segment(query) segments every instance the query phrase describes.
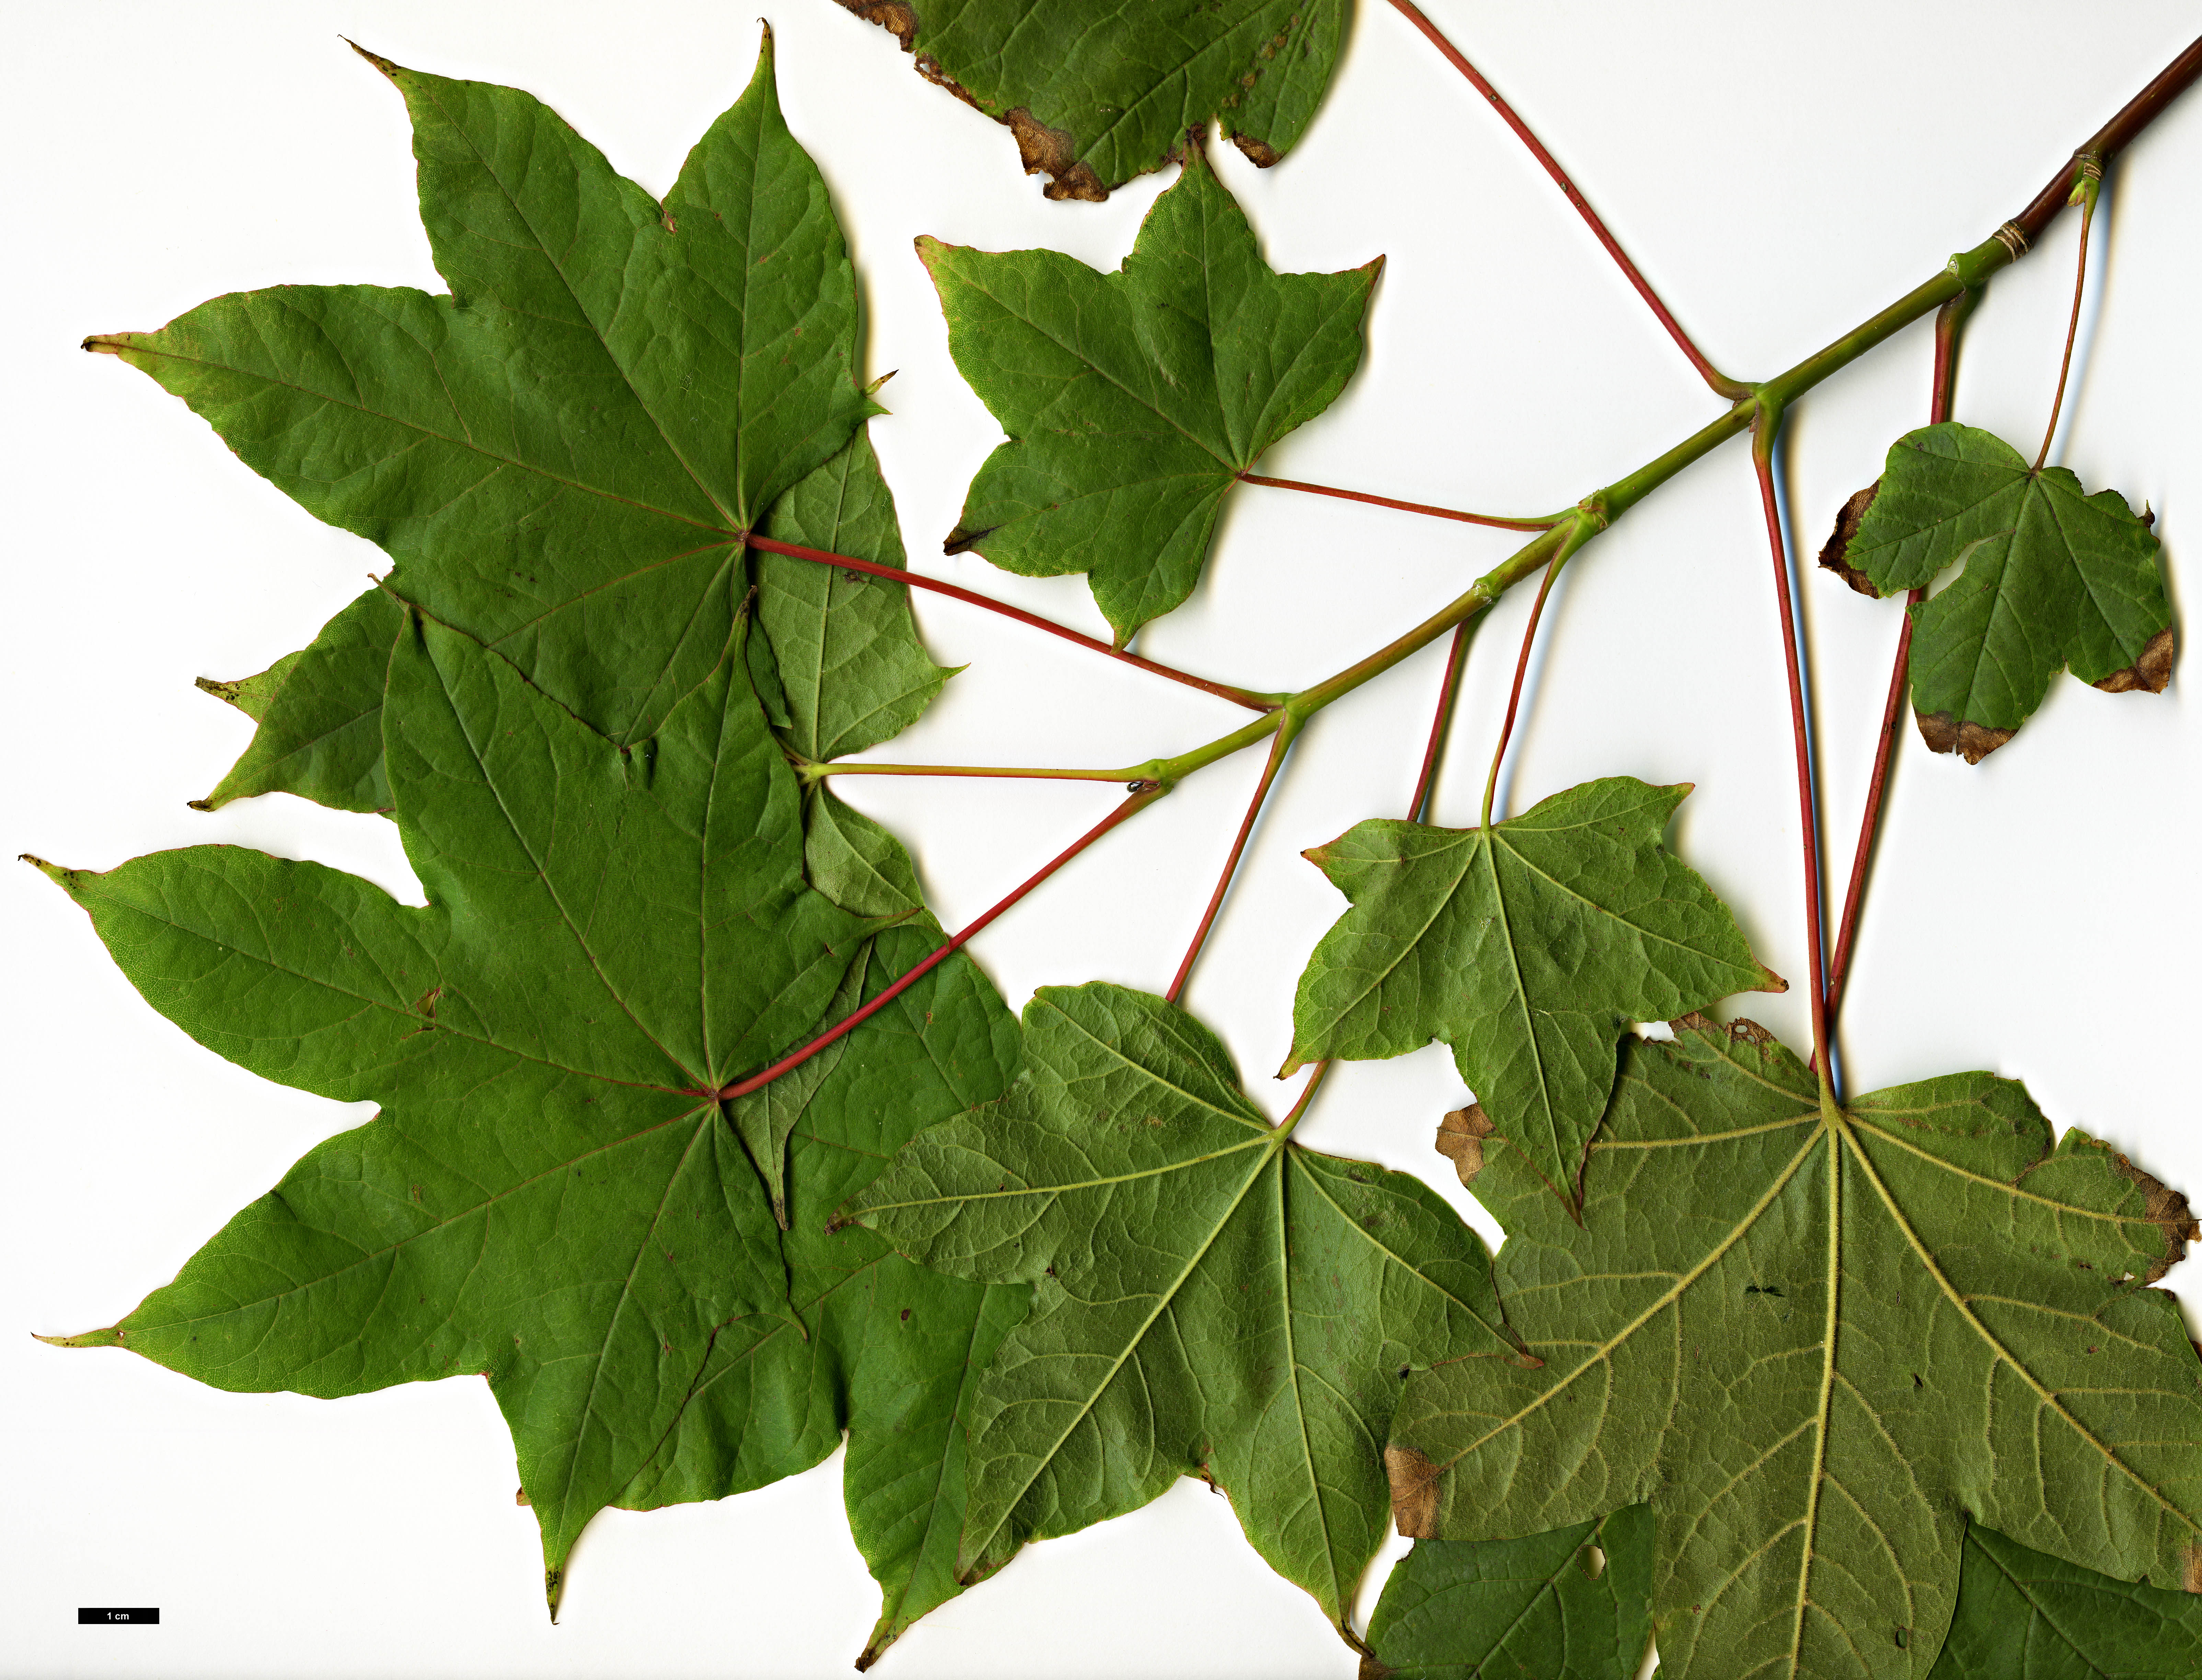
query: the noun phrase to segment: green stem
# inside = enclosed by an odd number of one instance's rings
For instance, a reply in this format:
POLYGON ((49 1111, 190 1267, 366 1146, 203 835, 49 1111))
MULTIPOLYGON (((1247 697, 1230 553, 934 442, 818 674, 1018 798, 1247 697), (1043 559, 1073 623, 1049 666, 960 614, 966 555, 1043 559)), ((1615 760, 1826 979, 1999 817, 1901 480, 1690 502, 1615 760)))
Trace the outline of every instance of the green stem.
POLYGON ((831 762, 804 761, 796 766, 798 775, 807 785, 831 777, 857 775, 1128 781, 1150 778, 1152 765, 1116 769, 929 765, 838 761, 831 762))
MULTIPOLYGON (((1645 497, 1726 442, 1751 430, 1763 410, 1779 410, 1894 334, 2015 260, 2024 243, 1993 237, 1953 257, 1943 272, 1799 364, 1756 388, 1724 414, 1639 468, 1587 498, 1553 527, 1539 532, 1455 600, 1408 632, 1321 682, 1285 697, 1282 707, 1192 750, 1132 770, 1089 772, 1085 779, 1143 778, 1169 785, 1275 733, 1287 714, 1303 721, 1479 614, 1563 550, 1570 555, 1645 497)), ((840 766, 819 766, 811 774, 842 773, 840 766)))
MULTIPOLYGON (((1764 414, 1770 429, 1790 402, 1883 341, 2017 260, 2062 209, 2072 187, 2069 170, 2062 170, 2020 216, 1977 246, 1952 257, 1944 271, 1796 366, 1749 391, 1724 415, 1582 503, 1551 529, 1542 531, 1451 603, 1397 639, 1322 682, 1286 697, 1257 720, 1198 749, 1128 770, 1100 772, 1078 779, 1127 778, 1131 796, 1080 841, 875 999, 777 1064, 721 1093, 731 1098, 766 1084, 855 1026, 1102 835, 1168 792, 1177 780, 1275 733, 1290 719, 1296 728, 1315 714, 1479 614, 1513 585, 1560 555, 1570 555, 1644 497, 1728 439, 1756 426, 1764 414)), ((2202 75, 2202 39, 2196 40, 2081 150, 2105 167, 2187 86, 2202 75)), ((1840 1123, 1827 1071, 1822 974, 1815 921, 1812 997, 1823 1107, 1840 1123)), ((771 544, 772 550, 839 561, 792 545, 771 544)), ((1313 1091, 1313 1081, 1286 1125, 1294 1124, 1313 1091)), ((1248 695, 1244 702, 1268 707, 1276 696, 1248 695)), ((834 767, 812 766, 808 776, 838 773, 834 767)))

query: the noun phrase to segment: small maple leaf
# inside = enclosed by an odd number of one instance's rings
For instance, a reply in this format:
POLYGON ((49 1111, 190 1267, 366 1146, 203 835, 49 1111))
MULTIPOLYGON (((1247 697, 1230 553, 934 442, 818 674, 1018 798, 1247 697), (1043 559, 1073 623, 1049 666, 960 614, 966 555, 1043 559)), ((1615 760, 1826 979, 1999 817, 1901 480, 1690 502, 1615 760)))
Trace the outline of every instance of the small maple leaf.
POLYGON ((1293 1049, 1281 1072, 1322 1058, 1375 1059, 1408 1054, 1436 1039, 1448 1043, 1489 1124, 1522 1148, 1552 1185, 1570 1199, 1583 1151, 1612 1090, 1620 1040, 1632 1021, 1669 1019, 1741 990, 1782 990, 1786 984, 1755 960, 1728 909, 1701 878, 1662 846, 1663 831, 1689 786, 1652 787, 1630 778, 1610 778, 1573 787, 1490 829, 1451 830, 1390 819, 1370 820, 1308 855, 1354 904, 1313 952, 1295 996, 1293 1049))
POLYGON ((1586 1171, 1580 1224, 1561 1209, 1517 1148, 1490 1139, 1476 1192, 1508 1229, 1497 1270, 1509 1323, 1541 1365, 1463 1359, 1410 1378, 1387 1454, 1403 1532, 1468 1540, 1550 1530, 1644 1500, 1658 1516, 1655 1599, 1663 1669, 1693 1680, 1861 1673, 1925 1676, 1956 1600, 1964 1526, 1969 1518, 2119 1579, 2181 1584, 2202 1537, 2202 1366, 2170 1295, 2146 1286, 2181 1256, 2197 1230, 2182 1198, 2076 1129, 2058 1140, 2020 1084, 1983 1073, 1954 1075, 1824 1106, 1810 1070, 1760 1028, 1681 1020, 1673 1043, 1634 1043, 1586 1171))
POLYGON ((1344 1628, 1357 1581, 1382 1536, 1381 1470, 1368 1444, 1383 1436, 1403 1366, 1446 1354, 1516 1357, 1489 1289, 1488 1254, 1457 1216, 1416 1179, 1305 1149, 1250 1103, 1222 1044, 1184 1010, 1148 995, 1097 984, 1040 990, 1025 1012, 1026 1063, 1001 1101, 921 1132, 840 1217, 870 1227, 913 1260, 963 1278, 1035 1285, 1038 1301, 979 1378, 971 1417, 963 1568, 985 1571, 1025 1539, 1065 1533, 1146 1504, 1182 1476, 1208 1474, 1226 1490, 1256 1549, 1344 1628))
POLYGON ((1852 499, 1822 562, 1886 594, 1925 587, 1953 563, 1964 568, 1948 586, 1915 608, 1911 696, 1922 736, 1934 752, 1958 752, 1974 764, 2004 744, 2038 707, 2060 669, 2109 692, 2162 691, 2173 667, 2176 642, 2153 532, 2115 490, 2087 494, 2077 477, 2064 467, 2034 468, 2011 446, 1987 432, 1946 421, 1908 434, 1891 447, 1877 490, 1852 499))
POLYGON ((974 549, 1003 568, 1031 577, 1087 573, 1096 601, 1122 645, 1142 624, 1181 604, 1198 581, 1225 496, 1271 444, 1326 408, 1344 387, 1363 355, 1362 322, 1382 259, 1339 273, 1277 275, 1266 266, 1245 215, 1194 147, 1179 180, 1157 199, 1120 271, 1105 275, 1051 250, 989 254, 921 238, 917 248, 939 291, 957 367, 1010 436, 975 475, 948 551, 974 549))

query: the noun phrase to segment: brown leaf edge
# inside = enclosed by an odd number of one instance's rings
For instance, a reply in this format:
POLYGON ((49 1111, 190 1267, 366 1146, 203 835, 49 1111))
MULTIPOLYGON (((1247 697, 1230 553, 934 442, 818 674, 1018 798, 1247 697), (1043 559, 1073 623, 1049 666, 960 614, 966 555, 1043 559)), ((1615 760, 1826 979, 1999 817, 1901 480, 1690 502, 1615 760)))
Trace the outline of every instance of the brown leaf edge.
POLYGON ((1847 563, 1847 550, 1867 511, 1876 496, 1879 480, 1851 496, 1840 510, 1833 530, 1819 553, 1818 566, 1842 578, 1853 590, 1872 598, 1880 598, 1880 592, 1863 571, 1847 563))
MULTIPOLYGON (((1955 751, 1973 766, 2013 738, 2016 730, 1994 728, 1958 719, 1949 711, 1916 714, 1920 733, 1931 751, 1945 754, 1955 751)), ((2160 694, 2168 684, 2176 659, 2176 637, 2169 626, 2152 637, 2135 663, 2097 681, 2093 686, 2107 693, 2146 692, 2160 694)))
MULTIPOLYGON (((1111 191, 1090 164, 1079 158, 1077 138, 1069 131, 1043 123, 1023 105, 998 112, 988 107, 945 71, 935 56, 917 50, 914 43, 921 22, 916 8, 905 0, 836 0, 846 11, 893 34, 921 76, 986 116, 1010 128, 1026 174, 1045 174, 1050 178, 1043 191, 1047 200, 1098 203, 1108 200, 1111 191)), ((1243 133, 1229 132, 1228 137, 1257 167, 1267 169, 1280 161, 1281 154, 1264 141, 1243 133)), ((1163 159, 1164 164, 1183 162, 1187 142, 1182 141, 1163 159)), ((1188 131, 1190 144, 1201 144, 1204 124, 1188 131)))
POLYGON ((2152 1262, 2140 1281, 2152 1285, 2186 1255, 2188 1242, 2202 1239, 2202 1225, 2198 1225, 2187 1196, 2134 1165, 2128 1157, 2111 1149, 2111 1170, 2130 1181, 2142 1193, 2145 1219, 2164 1231, 2164 1252, 2152 1262))
POLYGON ((2176 649, 2175 632, 2168 626, 2153 635, 2134 665, 2118 671, 2096 682, 2093 686, 2107 693, 2120 693, 2140 690, 2160 694, 2167 684, 2173 668, 2176 649))
POLYGON ((2016 730, 1992 728, 1969 721, 1959 721, 1948 711, 1915 714, 1920 734, 1930 750, 1939 754, 1958 753, 1969 765, 1975 765, 2015 737, 2016 730))

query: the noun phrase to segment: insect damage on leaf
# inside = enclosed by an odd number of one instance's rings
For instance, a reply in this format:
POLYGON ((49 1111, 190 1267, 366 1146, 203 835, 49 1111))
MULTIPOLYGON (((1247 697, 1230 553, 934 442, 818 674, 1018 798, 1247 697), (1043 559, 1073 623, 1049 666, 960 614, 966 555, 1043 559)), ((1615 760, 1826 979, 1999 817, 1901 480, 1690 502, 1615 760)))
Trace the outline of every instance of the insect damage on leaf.
POLYGON ((1373 1059, 1405 1054, 1438 1038, 1448 1043, 1488 1125, 1520 1145, 1562 1196, 1570 1198, 1584 1148, 1612 1090, 1620 1038, 1632 1021, 1669 1019, 1741 990, 1782 990, 1786 984, 1754 960, 1730 913, 1703 881, 1661 843, 1666 823, 1689 790, 1613 777, 1568 790, 1490 829, 1450 830, 1394 820, 1369 820, 1310 855, 1354 905, 1316 946, 1296 991, 1293 1048, 1282 1072, 1324 1058, 1373 1059))
POLYGON ((2115 490, 2091 494, 2064 467, 2034 468, 2000 438, 1952 421, 1911 432, 1891 447, 1876 493, 1844 543, 1844 566, 1861 572, 1881 595, 1926 587, 1949 566, 1963 564, 1959 576, 1913 610, 1912 700, 1922 737, 1934 752, 1956 752, 1975 764, 2010 741, 2062 668, 2108 692, 2160 692, 2169 680, 2176 649, 2155 536, 2115 490))
POLYGON ((1113 188, 1179 157, 1186 133, 1220 117, 1226 134, 1259 167, 1272 167, 1300 138, 1323 96, 1342 48, 1348 13, 1344 0, 1259 0, 1222 7, 1191 0, 1144 0, 1104 9, 1063 0, 1010 4, 1010 0, 837 0, 847 10, 895 36, 924 78, 1012 130, 1026 173, 1048 175, 1047 198, 1102 202, 1113 188))
POLYGON ((2184 1206, 2076 1129, 2057 1140, 2020 1085, 1982 1073, 1952 1075, 1823 1108, 1810 1071, 1776 1042, 1685 1019, 1671 1044, 1631 1042, 1620 1086, 1587 1166, 1580 1225, 1560 1210, 1517 1148, 1494 1138, 1476 1192, 1509 1231, 1497 1266, 1510 1324, 1544 1366, 1462 1360, 1411 1377, 1394 1424, 1393 1447, 1428 1460, 1404 1515, 1423 1533, 1469 1540, 1543 1531, 1643 1500, 1658 1514, 1657 1611, 1663 1665, 1692 1680, 1850 1671, 1848 1652, 1881 1649, 1889 1675, 1924 1676, 1939 1642, 1924 1636, 1890 1653, 1888 1628, 1940 1629, 1955 1601, 1964 1515, 2118 1579, 2176 1584, 2202 1524, 2202 1366, 2170 1297, 2140 1282, 2182 1255, 2196 1229, 2184 1206))
POLYGON ((971 1416, 964 1563, 972 1567, 1022 1540, 1065 1533, 1146 1504, 1181 1476, 1206 1473, 1228 1494, 1251 1542, 1274 1568, 1312 1594, 1342 1631, 1358 1579, 1381 1539, 1387 1495, 1375 1451, 1399 1390, 1398 1368, 1440 1358, 1511 1356, 1480 1240, 1418 1180, 1304 1149, 1247 1101, 1222 1044, 1184 1010, 1147 995, 1098 984, 1040 990, 1027 1010, 1024 1072, 1000 1102, 921 1133, 843 1215, 877 1232, 912 1260, 962 1278, 1036 1287, 1033 1313, 1008 1336, 980 1383, 971 1416))
POLYGON ((1266 266, 1248 222, 1197 148, 1187 150, 1182 177, 1157 198, 1122 268, 1106 275, 1051 250, 989 254, 921 238, 917 248, 939 291, 956 365, 1010 438, 980 466, 947 549, 974 549, 1005 570, 1035 577, 1084 572, 1121 647, 1143 624, 1182 603, 1199 580, 1226 496, 1269 447, 1330 405, 1360 362, 1363 320, 1381 260, 1334 274, 1276 274, 1266 266))

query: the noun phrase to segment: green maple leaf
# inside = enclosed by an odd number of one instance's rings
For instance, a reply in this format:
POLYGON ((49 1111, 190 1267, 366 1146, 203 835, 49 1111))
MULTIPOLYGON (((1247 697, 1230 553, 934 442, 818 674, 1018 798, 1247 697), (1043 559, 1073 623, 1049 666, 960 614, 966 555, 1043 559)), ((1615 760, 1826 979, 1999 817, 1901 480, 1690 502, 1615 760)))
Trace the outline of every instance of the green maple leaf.
POLYGON ((1027 173, 1049 174, 1048 198, 1104 200, 1110 190, 1180 156, 1190 131, 1220 115, 1226 132, 1257 165, 1272 165, 1301 137, 1322 100, 1342 48, 1349 9, 1341 0, 1229 0, 1222 5, 1157 0, 1106 9, 1057 0, 1021 4, 1006 0, 933 0, 921 9, 903 0, 838 0, 849 10, 894 32, 927 77, 1013 130, 1027 173))
POLYGON ((1670 1019, 1741 990, 1782 990, 1786 984, 1755 961, 1731 914, 1701 878, 1661 845, 1664 828, 1689 786, 1652 787, 1631 778, 1613 777, 1571 788, 1490 829, 1449 830, 1395 820, 1370 820, 1308 854, 1354 905, 1315 949, 1295 996, 1293 1048, 1282 1072, 1319 1059, 1396 1057, 1440 1038, 1452 1046, 1460 1073, 1499 1131, 1522 1147, 1552 1185, 1570 1195, 1583 1151, 1612 1090, 1620 1039, 1633 1021, 1670 1019))
POLYGON ((1362 1680, 1488 1680, 1516 1676, 1539 1680, 1636 1680, 1652 1638, 1650 1597, 1655 1527, 1648 1507, 1633 1505, 1599 1520, 1509 1541, 1420 1541, 1391 1573, 1370 1625, 1369 1642, 1376 1656, 1363 1665, 1362 1680))
POLYGON ((194 805, 211 812, 237 799, 273 792, 288 792, 335 809, 386 813, 393 802, 383 761, 381 710, 390 654, 404 620, 397 598, 374 586, 334 616, 307 648, 288 655, 263 673, 235 683, 200 682, 200 685, 245 711, 259 725, 246 749, 212 792, 194 805))
MULTIPOLYGON (((662 204, 614 172, 601 154, 533 97, 514 89, 440 79, 374 60, 403 94, 412 121, 423 224, 450 296, 368 286, 286 286, 214 299, 157 331, 86 340, 144 370, 208 420, 241 458, 321 519, 375 541, 395 558, 392 592, 504 654, 539 688, 622 744, 642 740, 715 665, 743 596, 745 537, 775 500, 842 451, 873 405, 856 384, 857 308, 853 273, 822 179, 780 119, 768 32, 751 86, 698 144, 662 204)), ((356 809, 386 804, 371 760, 380 733, 363 708, 379 686, 384 608, 363 596, 286 676, 255 748, 211 802, 283 786, 356 809)))
POLYGON ((1340 273, 1276 275, 1264 262, 1249 224, 1196 147, 1188 150, 1181 178, 1157 198, 1120 271, 1105 275, 1054 250, 985 253, 921 238, 917 246, 939 292, 956 365, 1010 438, 980 466, 947 549, 975 549, 998 567, 1031 577, 1084 572, 1120 645, 1143 623, 1182 603, 1198 582, 1226 495, 1269 446, 1328 407, 1357 367, 1363 350, 1362 323, 1381 259, 1340 273))
POLYGON ((76 1342, 121 1346, 219 1387, 333 1395, 470 1371, 486 1373, 515 1436, 522 1482, 542 1525, 548 1592, 555 1608, 566 1554, 594 1511, 619 1498, 688 1409, 698 1376, 741 1342, 793 1332, 787 1272, 762 1184, 715 1093, 809 1032, 843 980, 865 925, 803 882, 798 789, 745 681, 740 622, 718 667, 640 748, 623 749, 580 724, 480 643, 429 620, 401 637, 392 655, 383 725, 401 834, 431 903, 408 909, 354 876, 223 846, 144 857, 103 874, 52 868, 146 998, 205 1045, 263 1076, 340 1100, 380 1101, 380 1116, 320 1146, 120 1324, 76 1342))
POLYGON ((2196 1565, 2202 1498, 2202 1366, 2170 1295, 2146 1286, 2181 1257, 2195 1229, 2185 1201, 2076 1129, 2058 1141, 2020 1084, 1983 1073, 1950 1075, 1823 1109, 1810 1071, 1759 1028, 1690 1019, 1671 1044, 1635 1043, 1586 1172, 1580 1224, 1557 1205, 1517 1149, 1489 1139, 1475 1190, 1508 1229, 1497 1267, 1510 1325, 1542 1365, 1461 1360, 1410 1379, 1387 1454, 1402 1531, 1461 1540, 1543 1531, 1643 1500, 1658 1516, 1654 1597, 1663 1673, 1703 1680, 1734 1676, 1926 1675, 1952 1616, 1968 1518, 2118 1578, 2179 1583, 2196 1565))
POLYGON ((1907 434, 1889 449, 1883 477, 1860 514, 1848 510, 1822 562, 1884 595, 1926 586, 1952 563, 1965 568, 1952 584, 1913 609, 1912 700, 1922 736, 1935 752, 1958 751, 1973 764, 2005 743, 2038 707, 2060 669, 2111 692, 2163 690, 2174 665, 2175 641, 2153 533, 2115 490, 2087 495, 2078 478, 2061 467, 2034 470, 2007 443, 1976 429, 1947 421, 1907 434))
MULTIPOLYGON (((974 1283, 916 1267, 865 1231, 826 1234, 830 1213, 878 1175, 895 1150, 926 1125, 1000 1096, 1016 1069, 1017 1025, 984 975, 960 953, 810 1062, 734 1105, 730 1118, 786 1201, 782 1248, 802 1332, 784 1320, 757 1321, 750 1335, 720 1335, 673 1431, 617 1502, 639 1508, 723 1496, 821 1461, 849 1431, 842 1488, 851 1531, 883 1593, 883 1611, 858 1665, 866 1666, 910 1624, 969 1583, 956 1569, 964 1497, 964 1434, 977 1374, 1032 1301, 1027 1285, 974 1283)), ((904 925, 880 935, 856 963, 832 1013, 877 991, 935 947, 938 930, 904 925)))
POLYGON ((2186 1680, 2202 1671, 2202 1601, 2191 1593, 2116 1581, 2021 1545, 1990 1530, 1975 1524, 1967 1531, 1958 1610, 1931 1680, 2186 1680))
POLYGON ((1274 1568, 1310 1592, 1342 1630, 1357 1580, 1381 1537, 1383 1496, 1377 1455, 1404 1366, 1445 1355, 1515 1356, 1498 1318, 1482 1244, 1429 1190, 1407 1176, 1317 1154, 1292 1143, 1245 1098, 1222 1043, 1184 1011, 1147 995, 1098 984, 1039 991, 1025 1013, 1026 1066, 1004 1100, 920 1134, 840 1218, 868 1225, 914 1260, 974 1281, 1035 1285, 1037 1301, 979 1379, 970 1419, 968 1502, 958 1568, 983 1573, 1023 1540, 1069 1532, 1147 1503, 1184 1474, 1204 1473, 1228 1492, 1251 1542, 1274 1568))
MULTIPOLYGON (((871 575, 762 553, 757 562, 757 617, 774 662, 758 673, 780 699, 782 739, 803 755, 819 761, 863 749, 914 722, 951 673, 925 655, 903 587, 871 575)), ((282 790, 342 810, 387 811, 392 802, 382 767, 380 712, 384 676, 402 615, 392 595, 372 589, 331 620, 312 645, 241 683, 201 682, 202 687, 246 711, 260 725, 244 754, 199 808, 214 810, 237 798, 282 790)), ((862 429, 843 450, 783 494, 759 529, 767 536, 901 568, 904 561, 892 494, 862 429)), ((646 635, 632 632, 626 649, 643 666, 653 660, 646 635)), ((562 616, 543 628, 546 638, 560 637, 578 627, 562 616)), ((688 627, 677 624, 661 643, 674 647, 688 627)))
MULTIPOLYGON (((933 664, 916 634, 905 587, 868 574, 762 552, 758 558, 758 617, 775 657, 790 719, 781 737, 803 756, 819 762, 863 750, 897 734, 916 720, 953 673, 933 664)), ((906 565, 892 496, 867 436, 861 431, 845 450, 789 490, 774 505, 761 530, 778 540, 901 568, 906 565)))

